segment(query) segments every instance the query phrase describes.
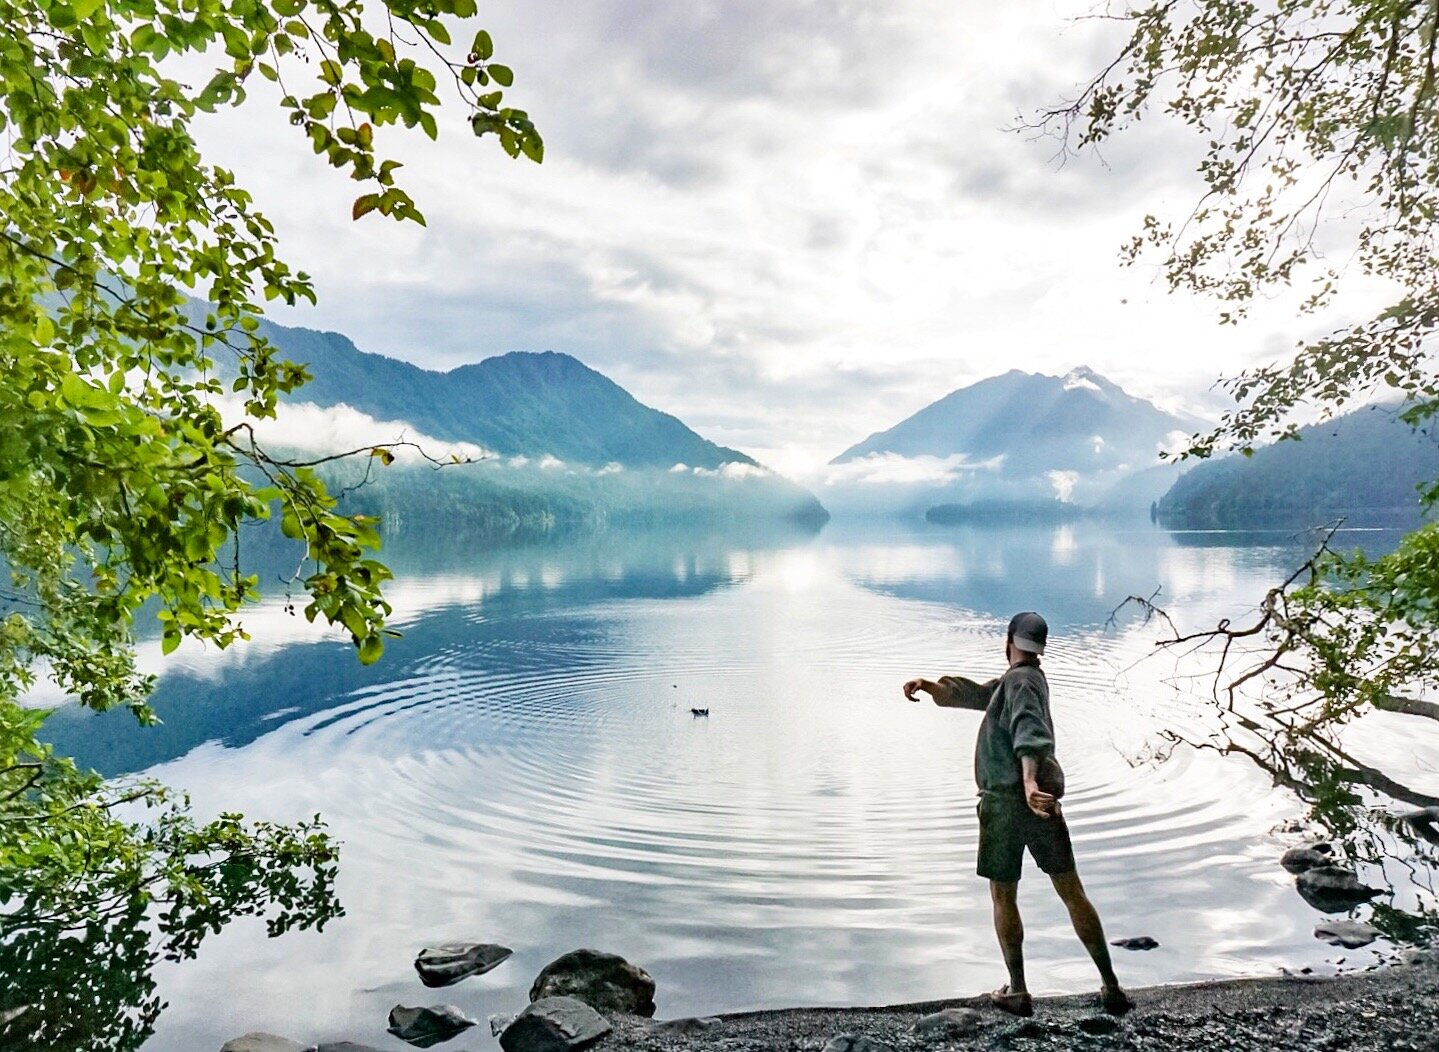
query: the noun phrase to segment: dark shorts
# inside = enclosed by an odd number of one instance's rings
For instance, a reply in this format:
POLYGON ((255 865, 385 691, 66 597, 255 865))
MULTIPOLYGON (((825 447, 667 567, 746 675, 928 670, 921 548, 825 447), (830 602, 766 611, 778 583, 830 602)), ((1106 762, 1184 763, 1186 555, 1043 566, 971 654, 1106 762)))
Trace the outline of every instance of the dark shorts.
POLYGON ((1044 874, 1063 875, 1076 870, 1069 830, 1061 812, 1044 819, 1033 813, 1020 795, 986 793, 981 796, 978 809, 979 823, 978 875, 990 880, 1011 883, 1020 880, 1023 854, 1026 847, 1044 874))

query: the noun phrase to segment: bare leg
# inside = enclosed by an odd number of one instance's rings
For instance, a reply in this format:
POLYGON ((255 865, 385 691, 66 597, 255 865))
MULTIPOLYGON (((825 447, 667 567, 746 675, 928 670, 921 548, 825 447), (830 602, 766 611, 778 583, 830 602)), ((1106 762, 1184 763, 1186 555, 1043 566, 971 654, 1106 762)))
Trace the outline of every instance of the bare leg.
POLYGON ((1023 955, 1023 926, 1017 903, 1018 882, 990 881, 995 930, 1009 975, 1008 991, 1013 995, 1027 992, 1023 955))
POLYGON ((1098 914, 1087 895, 1076 871, 1066 874, 1051 876, 1052 883, 1067 909, 1075 931, 1099 970, 1105 990, 1121 991, 1121 987, 1113 968, 1108 946, 1098 914))

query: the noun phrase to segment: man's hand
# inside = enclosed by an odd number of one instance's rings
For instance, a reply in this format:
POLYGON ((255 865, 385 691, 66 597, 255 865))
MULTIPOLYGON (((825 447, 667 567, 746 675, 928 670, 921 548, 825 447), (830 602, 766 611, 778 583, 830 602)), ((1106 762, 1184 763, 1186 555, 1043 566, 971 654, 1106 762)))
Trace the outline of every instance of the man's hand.
POLYGON ((923 691, 929 694, 932 698, 937 697, 941 689, 938 684, 923 678, 914 678, 903 684, 903 692, 906 698, 911 701, 920 701, 915 692, 923 691))
POLYGON ((1057 812, 1058 802, 1054 796, 1041 790, 1033 779, 1026 779, 1024 783, 1025 798, 1027 804, 1031 811, 1041 818, 1047 819, 1057 812))

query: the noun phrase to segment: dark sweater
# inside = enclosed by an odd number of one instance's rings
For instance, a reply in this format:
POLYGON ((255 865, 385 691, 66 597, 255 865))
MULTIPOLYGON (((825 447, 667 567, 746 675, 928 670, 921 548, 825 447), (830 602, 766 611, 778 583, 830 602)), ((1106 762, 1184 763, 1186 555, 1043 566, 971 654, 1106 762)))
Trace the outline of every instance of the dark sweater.
POLYGON ((1055 739, 1046 677, 1037 663, 1025 662, 1010 668, 1001 678, 981 684, 959 677, 942 677, 938 682, 949 691, 948 705, 982 710, 986 712, 976 741, 975 778, 981 793, 1021 794, 1023 783, 1021 757, 1031 755, 1037 758, 1055 753, 1055 739))

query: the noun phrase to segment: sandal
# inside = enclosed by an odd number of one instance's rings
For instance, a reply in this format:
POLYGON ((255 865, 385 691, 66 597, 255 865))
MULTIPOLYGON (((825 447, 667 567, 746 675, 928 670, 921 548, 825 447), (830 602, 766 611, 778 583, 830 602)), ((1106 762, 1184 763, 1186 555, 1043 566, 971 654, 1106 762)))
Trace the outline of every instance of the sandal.
POLYGON ((989 998, 992 1005, 1001 1010, 1010 1014, 1023 1017, 1033 1016, 1033 998, 1028 992, 1018 993, 1011 993, 1007 984, 997 990, 990 993, 989 998))
POLYGON ((1101 1005, 1106 1013, 1116 1016, 1121 1016, 1132 1010, 1135 1006, 1133 1002, 1122 988, 1117 986, 1103 986, 1100 992, 1101 1005))

